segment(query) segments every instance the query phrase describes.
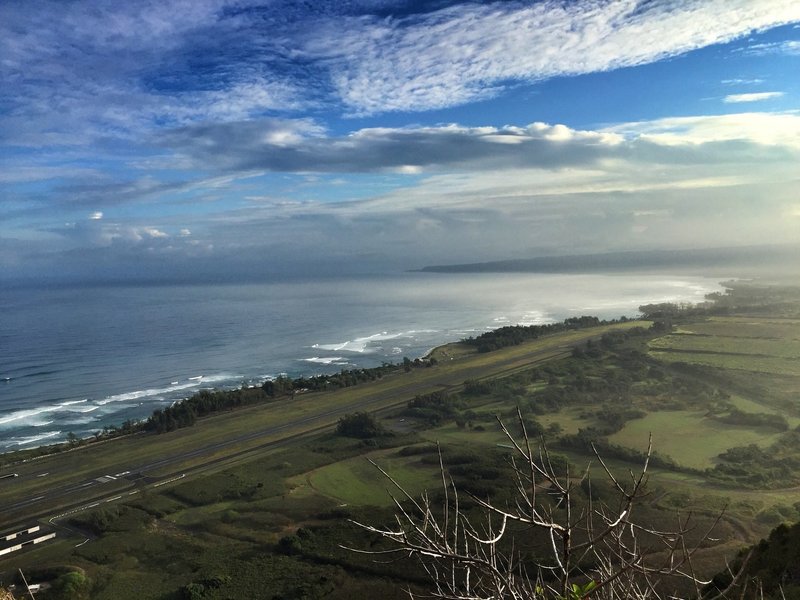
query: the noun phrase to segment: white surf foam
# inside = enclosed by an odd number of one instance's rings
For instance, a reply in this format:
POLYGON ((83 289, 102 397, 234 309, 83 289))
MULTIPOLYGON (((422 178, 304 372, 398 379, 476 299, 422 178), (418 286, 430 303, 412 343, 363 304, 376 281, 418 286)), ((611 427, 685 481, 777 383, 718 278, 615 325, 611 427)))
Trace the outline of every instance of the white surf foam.
POLYGON ((160 396, 167 394, 171 394, 177 391, 196 389, 206 385, 236 379, 238 376, 225 374, 216 376, 199 376, 191 377, 185 382, 177 385, 171 384, 167 387, 145 389, 109 396, 101 400, 97 401, 97 405, 103 406, 107 404, 160 396))
POLYGON ((15 411, 0 418, 0 426, 9 425, 17 426, 29 424, 32 419, 35 423, 35 417, 40 415, 58 410, 59 405, 52 405, 31 409, 27 409, 15 411))
POLYGON ((344 357, 335 356, 333 357, 313 357, 301 359, 304 361, 317 364, 323 364, 327 365, 332 364, 340 365, 349 364, 344 357))
POLYGON ((15 445, 19 446, 31 444, 47 439, 49 439, 60 435, 62 431, 50 431, 34 436, 16 437, 12 438, 8 441, 8 445, 15 445))
POLYGON ((357 338, 343 342, 331 344, 315 344, 311 347, 318 349, 336 352, 344 351, 358 353, 363 353, 370 352, 369 345, 379 341, 391 340, 407 336, 407 333, 395 333, 391 334, 385 331, 379 333, 364 337, 357 338))
POLYGON ((64 407, 73 405, 85 403, 89 400, 84 398, 84 399, 80 400, 68 401, 61 403, 60 406, 64 407))

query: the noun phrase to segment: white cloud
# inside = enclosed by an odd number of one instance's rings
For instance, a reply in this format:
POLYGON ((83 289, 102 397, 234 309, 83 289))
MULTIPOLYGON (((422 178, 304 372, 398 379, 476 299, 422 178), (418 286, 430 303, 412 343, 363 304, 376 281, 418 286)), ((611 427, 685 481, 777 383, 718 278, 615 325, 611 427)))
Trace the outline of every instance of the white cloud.
POLYGON ((169 237, 168 234, 154 227, 146 227, 141 230, 141 234, 145 235, 151 238, 165 238, 169 237))
MULTIPOLYGON (((140 257, 169 257, 174 270, 217 269, 219 273, 254 273, 268 265, 318 265, 343 261, 352 264, 419 266, 432 262, 464 262, 532 255, 542 252, 593 252, 648 247, 654 248, 726 245, 793 242, 797 235, 797 205, 797 165, 800 161, 800 113, 744 113, 735 115, 683 117, 622 124, 594 131, 544 123, 500 128, 450 125, 439 127, 364 129, 345 137, 303 136, 278 153, 279 146, 251 147, 249 140, 237 153, 224 140, 240 140, 238 129, 206 131, 202 138, 213 156, 226 154, 270 156, 285 173, 290 166, 303 175, 313 163, 353 173, 383 171, 415 156, 419 170, 414 177, 394 177, 395 188, 363 200, 334 202, 304 194, 303 201, 272 186, 277 178, 258 179, 249 171, 232 170, 186 187, 192 201, 235 185, 239 171, 248 179, 241 187, 242 205, 210 204, 203 212, 177 211, 157 222, 117 223, 84 220, 53 232, 95 260, 98 255, 129 262, 134 270, 147 262, 140 257), (495 137, 519 139, 517 143, 495 142, 495 137)), ((252 144, 266 138, 251 127, 252 144)))
POLYGON ((305 50, 311 55, 331 60, 333 82, 341 97, 355 112, 374 113, 389 110, 417 110, 450 106, 494 95, 509 81, 537 81, 557 76, 596 72, 644 64, 717 43, 725 42, 763 29, 800 20, 800 3, 790 0, 682 0, 666 3, 644 3, 633 0, 603 0, 571 3, 546 1, 533 4, 501 3, 462 5, 407 19, 370 19, 362 17, 333 22, 311 34, 305 50))
MULTIPOLYGON (((758 145, 782 147, 794 150, 800 150, 800 112, 767 113, 752 112, 722 115, 667 118, 644 122, 636 122, 612 126, 605 130, 632 138, 637 138, 663 145, 693 145, 717 142, 741 141, 758 145)), ((720 151, 719 158, 724 161, 725 153, 720 151)))
MULTIPOLYGON (((603 155, 605 147, 617 147, 625 139, 612 131, 591 131, 574 129, 561 124, 533 123, 525 127, 466 127, 453 124, 438 127, 364 128, 340 137, 324 136, 321 128, 304 121, 295 122, 263 120, 182 128, 162 136, 160 143, 179 154, 179 161, 199 168, 218 169, 237 173, 236 177, 244 177, 246 172, 272 171, 301 173, 340 172, 382 172, 417 174, 429 170, 444 170, 454 168, 473 168, 481 170, 511 168, 523 165, 552 166, 586 162, 603 155)), ((229 175, 218 177, 223 184, 227 184, 229 175)), ((203 182, 205 188, 211 183, 203 182)))
POLYGON ((780 42, 775 42, 752 44, 742 50, 743 53, 759 56, 777 54, 790 55, 800 55, 800 40, 787 40, 780 42))
POLYGON ((773 91, 771 92, 745 93, 728 95, 722 100, 726 103, 743 103, 760 101, 782 97, 784 92, 773 91))
POLYGON ((726 79, 721 81, 722 84, 727 85, 753 85, 763 83, 763 79, 755 78, 734 78, 732 79, 726 79))
POLYGON ((99 220, 103 218, 103 212, 101 211, 92 212, 89 218, 92 220, 99 220))
MULTIPOLYGON (((376 113, 395 110, 424 111, 494 96, 515 81, 534 82, 557 76, 596 72, 649 63, 800 19, 800 4, 792 0, 674 0, 667 2, 617 0, 463 3, 404 17, 377 17, 374 3, 303 3, 260 0, 173 0, 118 3, 78 0, 65 2, 32 1, 0 5, 0 77, 7 85, 0 88, 0 100, 6 107, 0 126, 18 146, 83 145, 108 136, 135 140, 144 132, 214 120, 235 121, 342 103, 351 113, 376 113)), ((800 52, 800 41, 753 46, 752 52, 800 52)))

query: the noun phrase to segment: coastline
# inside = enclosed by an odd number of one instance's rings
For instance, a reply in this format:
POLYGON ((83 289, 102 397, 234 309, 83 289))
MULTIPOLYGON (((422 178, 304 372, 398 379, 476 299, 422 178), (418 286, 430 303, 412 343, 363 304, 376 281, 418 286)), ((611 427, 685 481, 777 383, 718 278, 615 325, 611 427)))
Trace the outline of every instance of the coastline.
MULTIPOLYGON (((21 449, 0 449, 0 470, 12 465, 25 463, 59 453, 68 452, 86 447, 88 445, 94 446, 98 444, 111 442, 122 439, 128 436, 144 433, 143 431, 133 431, 129 433, 116 433, 99 437, 95 436, 89 436, 81 438, 75 444, 68 441, 61 441, 50 444, 44 444, 21 449), (14 457, 13 461, 5 461, 9 457, 14 457)), ((435 352, 442 348, 462 344, 458 341, 454 341, 435 346, 424 355, 416 358, 411 361, 428 361, 435 352)), ((226 388, 203 388, 213 393, 220 392, 224 393, 243 389, 238 387, 230 387, 226 388)), ((266 378, 260 382, 248 385, 246 389, 256 389, 277 378, 266 378)), ((188 400, 193 396, 185 396, 173 401, 171 406, 188 400)), ((124 423, 118 423, 108 428, 112 431, 118 431, 124 423)), ((398 369, 403 368, 403 363, 392 364, 398 369)), ((146 422, 149 416, 134 423, 139 424, 146 422)), ((325 376, 321 373, 310 377, 325 376)), ((213 414, 205 418, 214 418, 213 414)), ((283 373, 277 377, 283 377, 283 373)))
MULTIPOLYGON (((413 359, 405 358, 401 363, 385 363, 380 367, 343 370, 335 374, 326 374, 290 378, 281 376, 273 379, 266 379, 259 385, 207 390, 208 395, 222 397, 248 393, 256 399, 250 405, 246 402, 239 406, 237 401, 236 407, 247 408, 251 406, 294 398, 297 393, 332 391, 329 385, 333 382, 343 388, 347 388, 361 380, 366 383, 390 376, 435 366, 443 362, 465 358, 482 352, 478 346, 463 339, 458 341, 451 341, 434 347, 423 356, 413 359), (357 379, 355 383, 337 383, 341 379, 357 379), (308 389, 309 384, 318 386, 308 389)), ((139 434, 169 431, 173 428, 158 429, 158 423, 152 419, 157 416, 169 415, 174 408, 177 413, 196 398, 204 396, 202 391, 174 402, 166 409, 157 409, 147 418, 135 422, 131 421, 104 429, 103 433, 82 438, 74 437, 65 442, 47 444, 25 449, 0 452, 0 462, 4 466, 23 463, 50 455, 74 450, 139 434)), ((511 328, 532 333, 526 342, 572 331, 586 331, 601 327, 636 324, 637 320, 624 317, 610 321, 602 321, 594 317, 583 317, 545 325, 516 325, 511 328)), ((213 418, 218 412, 208 414, 193 415, 188 425, 194 425, 195 419, 213 418)), ((491 336, 504 328, 488 331, 474 338, 475 342, 482 337, 491 336)), ((176 428, 183 428, 186 424, 179 424, 176 428)))
POLYGON ((0 351, 3 400, 0 421, 4 453, 25 450, 47 442, 63 441, 69 431, 86 438, 108 426, 146 419, 154 409, 167 407, 203 389, 228 389, 257 385, 282 373, 297 376, 370 368, 407 357, 414 359, 457 350, 460 339, 508 325, 545 323, 580 314, 598 314, 605 318, 635 314, 639 305, 648 300, 699 301, 706 293, 721 289, 715 278, 658 274, 647 276, 481 276, 442 275, 435 278, 401 275, 344 280, 332 287, 329 281, 231 286, 135 288, 44 290, 31 299, 30 292, 11 296, 7 352, 0 351))

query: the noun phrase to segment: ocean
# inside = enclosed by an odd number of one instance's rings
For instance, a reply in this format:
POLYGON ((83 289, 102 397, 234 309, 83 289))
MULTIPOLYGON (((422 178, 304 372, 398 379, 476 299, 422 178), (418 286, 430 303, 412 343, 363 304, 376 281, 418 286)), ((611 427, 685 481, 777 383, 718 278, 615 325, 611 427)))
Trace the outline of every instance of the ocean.
POLYGON ((616 275, 462 274, 399 273, 383 275, 216 285, 126 285, 0 289, 0 452, 62 441, 71 432, 83 437, 125 420, 146 418, 152 411, 205 388, 225 388, 256 384, 283 373, 294 376, 333 372, 423 356, 434 346, 509 324, 540 324, 580 315, 594 315, 606 318, 636 315, 640 304, 665 301, 699 302, 706 293, 722 289, 715 277, 628 274, 616 275))

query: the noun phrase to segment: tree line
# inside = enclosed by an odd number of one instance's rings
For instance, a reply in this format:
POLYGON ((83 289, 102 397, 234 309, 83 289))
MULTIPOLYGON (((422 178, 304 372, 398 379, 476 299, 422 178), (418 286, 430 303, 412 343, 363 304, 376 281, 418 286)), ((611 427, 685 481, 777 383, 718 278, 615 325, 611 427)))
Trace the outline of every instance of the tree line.
POLYGON ((509 346, 518 345, 526 341, 533 340, 545 335, 567 331, 595 327, 602 325, 629 321, 628 317, 606 321, 593 316, 569 317, 562 322, 540 325, 519 325, 507 326, 472 337, 462 339, 462 343, 475 347, 481 353, 494 351, 509 346))

